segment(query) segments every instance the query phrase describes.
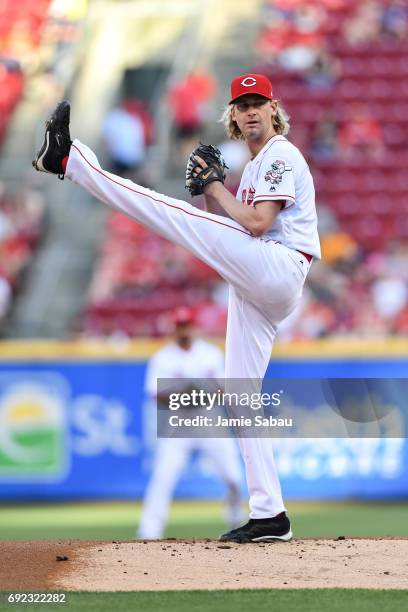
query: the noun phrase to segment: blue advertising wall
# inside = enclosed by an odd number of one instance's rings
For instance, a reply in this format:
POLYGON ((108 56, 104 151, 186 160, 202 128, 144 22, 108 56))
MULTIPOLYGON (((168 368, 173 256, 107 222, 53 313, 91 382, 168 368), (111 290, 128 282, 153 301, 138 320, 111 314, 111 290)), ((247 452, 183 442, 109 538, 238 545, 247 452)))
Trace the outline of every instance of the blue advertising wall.
MULTIPOLYGON (((63 351, 26 357, 20 346, 17 357, 6 351, 2 352, 0 366, 0 498, 10 500, 94 499, 99 498, 138 498, 142 496, 152 467, 155 441, 154 407, 144 398, 143 385, 147 355, 122 354, 92 357, 92 350, 83 355, 77 351, 70 355, 63 351)), ((405 439, 398 439, 273 440, 285 498, 305 499, 316 498, 402 498, 408 496, 408 446, 405 439)), ((285 377, 341 378, 358 377, 407 378, 408 359, 400 349, 397 354, 368 356, 337 356, 316 350, 310 354, 304 351, 298 360, 279 351, 268 369, 268 376, 285 377)), ((193 457, 176 492, 179 497, 218 497, 224 489, 207 458, 193 457)))

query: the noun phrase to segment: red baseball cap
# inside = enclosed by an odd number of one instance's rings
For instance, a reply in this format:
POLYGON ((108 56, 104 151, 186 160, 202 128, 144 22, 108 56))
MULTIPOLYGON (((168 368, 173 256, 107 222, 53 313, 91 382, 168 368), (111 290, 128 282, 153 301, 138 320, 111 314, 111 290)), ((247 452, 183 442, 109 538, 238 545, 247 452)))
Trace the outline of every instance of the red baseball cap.
POLYGON ((172 319, 175 325, 180 325, 193 324, 195 320, 194 314, 191 308, 182 306, 174 309, 172 313, 172 319))
POLYGON ((273 99, 273 92, 272 85, 268 77, 264 75, 251 73, 238 76, 233 79, 231 83, 231 99, 229 103, 230 105, 240 97, 247 94, 257 94, 271 100, 273 99))

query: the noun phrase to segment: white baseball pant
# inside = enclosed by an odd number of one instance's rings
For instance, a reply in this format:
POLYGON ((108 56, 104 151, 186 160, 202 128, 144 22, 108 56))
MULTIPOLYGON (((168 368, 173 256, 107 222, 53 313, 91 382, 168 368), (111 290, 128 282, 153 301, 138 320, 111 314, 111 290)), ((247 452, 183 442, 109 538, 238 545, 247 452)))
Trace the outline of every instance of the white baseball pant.
MULTIPOLYGON (((93 151, 75 139, 71 148, 65 176, 113 209, 118 210, 167 239, 181 245, 214 269, 228 282, 230 290, 226 342, 226 378, 264 379, 278 325, 294 309, 300 299, 309 264, 303 255, 280 244, 251 236, 249 231, 233 220, 202 211, 183 201, 160 194, 102 170, 93 151)), ((267 438, 238 438, 245 465, 251 519, 272 517, 285 510, 273 453, 272 440, 267 438)))
POLYGON ((237 527, 242 520, 242 514, 240 488, 241 482, 241 468, 237 448, 233 439, 223 438, 216 439, 212 438, 162 438, 158 440, 154 467, 151 479, 146 489, 138 536, 143 539, 158 539, 162 537, 167 519, 169 506, 176 484, 180 477, 189 457, 194 450, 198 450, 211 459, 214 466, 227 487, 226 507, 227 513, 227 520, 230 528, 237 527))

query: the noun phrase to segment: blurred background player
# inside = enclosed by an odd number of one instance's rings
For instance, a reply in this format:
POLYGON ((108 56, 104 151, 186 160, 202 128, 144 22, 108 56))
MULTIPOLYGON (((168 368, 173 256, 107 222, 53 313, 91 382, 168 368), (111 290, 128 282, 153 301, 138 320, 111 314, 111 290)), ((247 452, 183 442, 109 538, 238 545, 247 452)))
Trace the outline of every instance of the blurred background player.
MULTIPOLYGON (((234 440, 229 438, 159 438, 153 472, 146 490, 138 536, 144 539, 158 539, 163 536, 168 514, 169 505, 176 485, 193 451, 200 451, 210 458, 227 487, 226 508, 227 523, 232 527, 236 527, 243 519, 240 490, 241 472, 238 450, 234 440)), ((161 398, 157 396, 157 378, 189 379, 224 379, 224 353, 212 344, 196 337, 194 314, 190 308, 180 307, 173 312, 174 332, 174 340, 156 353, 148 363, 145 382, 145 393, 159 403, 161 398)))
POLYGON ((110 163, 112 167, 112 171, 127 176, 136 175, 145 158, 145 139, 143 123, 141 117, 136 114, 129 111, 124 102, 121 105, 113 108, 107 115, 103 125, 103 135, 106 148, 110 158, 110 163))

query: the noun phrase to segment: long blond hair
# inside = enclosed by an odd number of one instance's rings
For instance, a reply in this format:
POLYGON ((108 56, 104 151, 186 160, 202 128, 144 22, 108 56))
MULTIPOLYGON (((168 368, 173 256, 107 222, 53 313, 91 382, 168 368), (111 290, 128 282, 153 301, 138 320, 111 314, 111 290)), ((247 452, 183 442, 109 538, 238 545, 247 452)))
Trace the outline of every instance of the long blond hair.
MULTIPOLYGON (((229 104, 225 109, 220 120, 224 125, 228 137, 233 140, 242 140, 244 139, 243 135, 236 122, 232 118, 231 114, 232 112, 233 104, 229 104)), ((283 107, 282 107, 277 100, 277 110, 275 116, 272 117, 272 124, 276 134, 282 135, 286 136, 289 132, 290 129, 289 116, 283 107)))

